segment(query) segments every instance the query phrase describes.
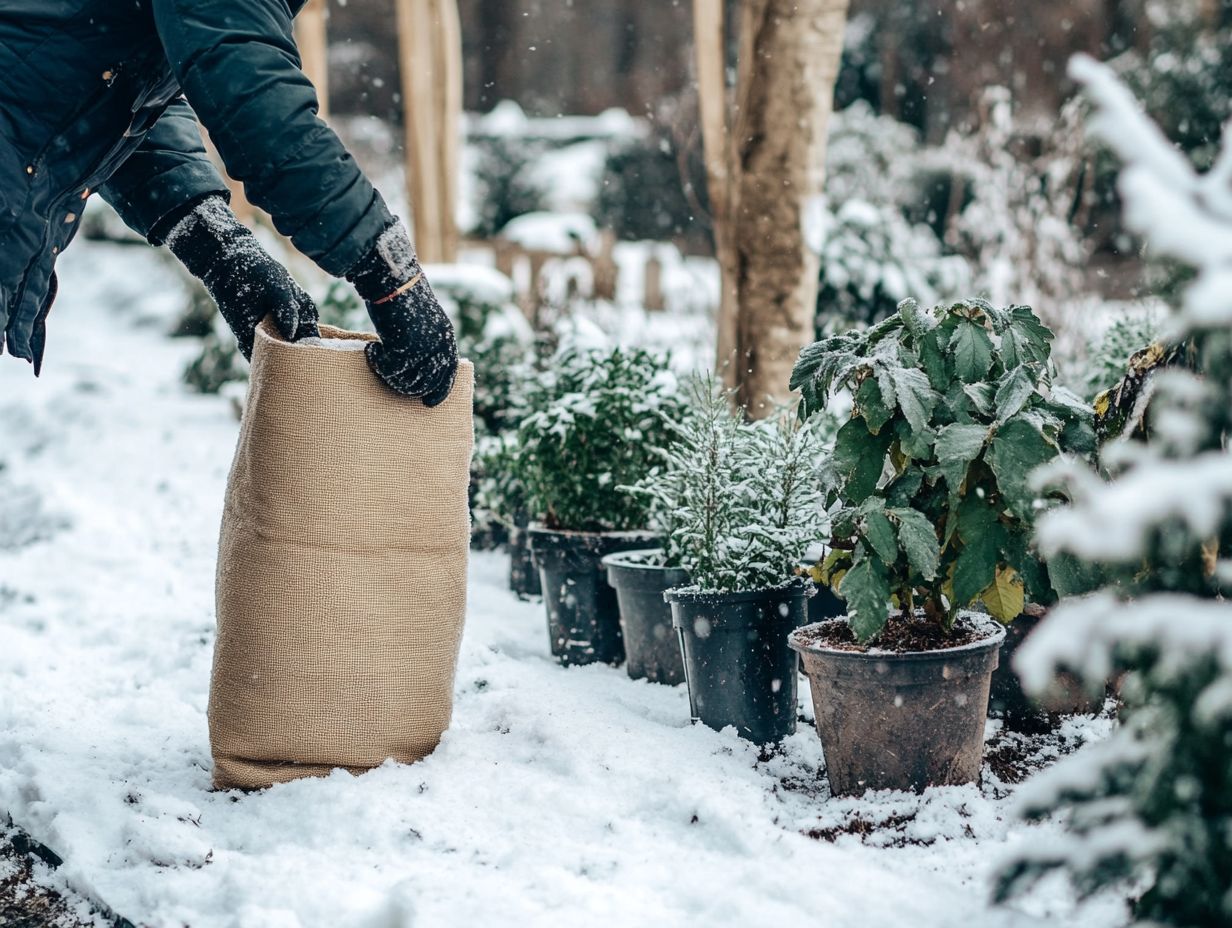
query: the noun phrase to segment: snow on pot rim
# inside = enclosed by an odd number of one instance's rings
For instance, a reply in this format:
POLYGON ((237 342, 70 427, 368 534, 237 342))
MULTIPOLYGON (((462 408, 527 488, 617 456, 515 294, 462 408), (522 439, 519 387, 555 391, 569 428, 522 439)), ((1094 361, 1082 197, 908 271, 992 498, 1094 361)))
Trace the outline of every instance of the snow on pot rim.
POLYGON ((974 641, 952 647, 920 651, 896 651, 873 647, 860 651, 826 645, 820 642, 804 640, 823 626, 849 621, 846 615, 800 627, 790 634, 788 645, 801 654, 824 655, 829 662, 843 660, 859 663, 869 661, 915 663, 941 662, 1000 648, 1006 638, 1007 628, 986 614, 970 610, 964 610, 958 614, 975 632, 988 631, 986 635, 974 641))
POLYGON ((670 603, 693 604, 716 604, 741 603, 775 598, 780 595, 785 598, 799 594, 810 597, 816 594, 816 587, 810 580, 799 577, 793 577, 781 585, 750 590, 725 591, 705 590, 692 586, 673 587, 663 592, 665 600, 670 603))
POLYGON ((629 571, 657 571, 661 572, 674 571, 685 572, 679 567, 670 567, 662 563, 665 552, 661 546, 620 551, 604 556, 603 563, 605 567, 616 567, 629 571))

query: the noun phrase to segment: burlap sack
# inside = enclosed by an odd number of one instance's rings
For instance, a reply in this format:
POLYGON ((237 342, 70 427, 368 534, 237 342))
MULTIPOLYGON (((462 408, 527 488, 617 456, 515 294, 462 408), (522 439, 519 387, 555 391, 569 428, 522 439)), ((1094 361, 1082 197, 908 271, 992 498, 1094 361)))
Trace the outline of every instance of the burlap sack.
MULTIPOLYGON (((342 767, 361 771, 391 758, 411 763, 432 752, 450 722, 455 671, 464 618, 469 529, 468 478, 472 443, 473 367, 463 360, 450 398, 433 409, 389 391, 371 374, 362 351, 284 343, 266 324, 257 333, 245 414, 226 495, 217 572, 218 629, 209 702, 209 726, 216 787, 257 788, 342 767)), ((368 339, 322 325, 326 338, 368 339)))

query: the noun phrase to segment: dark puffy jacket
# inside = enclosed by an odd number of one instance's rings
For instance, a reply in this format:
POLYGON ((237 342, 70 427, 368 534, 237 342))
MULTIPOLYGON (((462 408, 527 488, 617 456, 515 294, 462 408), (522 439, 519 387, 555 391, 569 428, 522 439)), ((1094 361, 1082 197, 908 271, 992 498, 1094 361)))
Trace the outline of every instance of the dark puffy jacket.
POLYGON ((225 192, 225 185, 204 152, 193 111, 205 126, 233 177, 242 182, 251 201, 271 214, 278 229, 326 271, 338 277, 350 268, 392 221, 387 208, 333 132, 318 118, 315 91, 302 73, 291 21, 306 0, 0 0, 0 324, 10 353, 40 365, 47 312, 54 297, 54 261, 75 234, 87 197, 97 190, 133 229, 157 242, 161 221, 204 194, 225 192))

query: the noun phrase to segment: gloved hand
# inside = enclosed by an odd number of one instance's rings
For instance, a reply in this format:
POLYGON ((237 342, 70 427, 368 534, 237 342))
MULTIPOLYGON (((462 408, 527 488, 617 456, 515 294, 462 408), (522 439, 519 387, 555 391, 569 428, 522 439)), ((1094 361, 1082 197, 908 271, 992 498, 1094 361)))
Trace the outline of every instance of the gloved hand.
POLYGON ((246 359, 251 359, 256 326, 268 315, 272 315, 282 336, 289 340, 318 335, 316 305, 282 266, 268 254, 248 228, 241 224, 221 197, 212 196, 203 200, 172 226, 165 236, 167 246, 192 274, 200 279, 235 335, 240 349, 246 359))
POLYGON ((457 346, 453 326, 441 307, 425 277, 405 228, 399 223, 387 228, 369 252, 345 274, 365 303, 381 341, 369 344, 366 350, 369 366, 386 385, 400 394, 422 398, 425 405, 431 407, 443 402, 452 387, 458 366, 457 346))

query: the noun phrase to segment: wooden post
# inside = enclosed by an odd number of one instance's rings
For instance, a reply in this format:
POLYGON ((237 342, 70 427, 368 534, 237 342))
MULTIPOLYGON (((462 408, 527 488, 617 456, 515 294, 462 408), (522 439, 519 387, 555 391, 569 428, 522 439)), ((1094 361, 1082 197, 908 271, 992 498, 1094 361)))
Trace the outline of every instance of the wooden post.
POLYGON ((328 8, 325 0, 309 0, 296 18, 294 26, 295 38, 301 57, 303 70, 315 87, 319 102, 319 114, 323 119, 329 116, 329 85, 327 31, 328 8))
POLYGON ((662 311, 666 308, 662 286, 662 264, 657 256, 651 255, 646 262, 644 270, 644 303, 646 310, 654 312, 662 311))
POLYGON ((412 214, 416 247, 423 262, 451 262, 456 260, 457 232, 454 212, 458 165, 458 138, 462 97, 461 38, 456 0, 396 0, 407 161, 406 165, 407 193, 412 214))

